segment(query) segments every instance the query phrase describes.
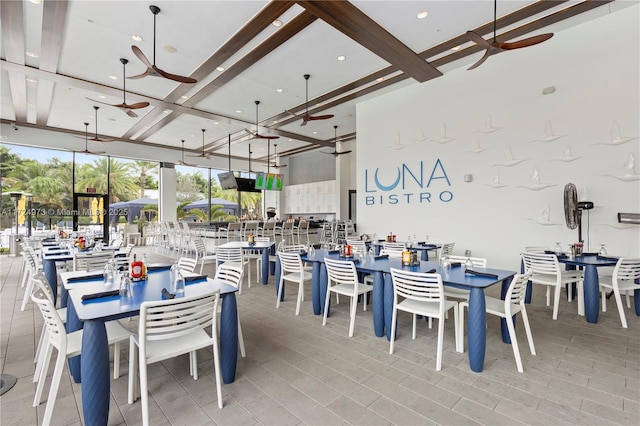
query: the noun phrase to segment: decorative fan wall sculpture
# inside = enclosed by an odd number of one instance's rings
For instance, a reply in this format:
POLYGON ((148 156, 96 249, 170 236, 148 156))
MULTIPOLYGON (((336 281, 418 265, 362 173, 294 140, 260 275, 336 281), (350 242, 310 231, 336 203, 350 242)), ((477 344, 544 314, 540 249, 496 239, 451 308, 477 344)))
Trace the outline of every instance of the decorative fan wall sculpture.
POLYGON ((154 27, 153 50, 153 63, 150 62, 141 50, 135 45, 131 47, 134 54, 148 69, 143 73, 135 76, 128 77, 131 79, 138 79, 150 76, 160 77, 179 82, 184 83, 192 84, 198 81, 192 78, 169 73, 161 69, 155 65, 156 55, 156 19, 159 12, 161 11, 160 8, 154 5, 150 5, 149 7, 154 16, 154 27))
POLYGON ((469 70, 474 69, 481 65, 488 57, 505 51, 528 47, 544 42, 553 36, 553 33, 548 33, 535 36, 513 42, 497 42, 496 36, 497 18, 497 0, 494 0, 493 42, 490 42, 486 40, 481 36, 473 31, 467 31, 466 35, 468 39, 474 42, 479 46, 486 49, 484 54, 481 59, 467 69, 469 70))
POLYGON ((123 102, 120 104, 109 104, 105 102, 98 101, 88 98, 86 98, 94 102, 111 106, 118 108, 122 110, 129 116, 133 118, 137 118, 139 116, 131 110, 137 109, 144 108, 150 105, 149 102, 139 102, 132 104, 126 104, 126 73, 125 68, 128 60, 124 58, 120 58, 120 61, 123 65, 123 102))
POLYGON ((347 154, 353 152, 350 150, 338 152, 340 151, 337 151, 337 142, 338 144, 337 135, 337 130, 338 126, 334 124, 334 137, 335 147, 333 152, 326 152, 320 151, 324 153, 332 155, 336 157, 340 155, 347 154))
POLYGON ((248 129, 244 130, 253 136, 249 139, 265 139, 269 140, 278 139, 279 137, 280 136, 266 135, 260 135, 258 129, 258 112, 260 101, 256 100, 255 102, 254 100, 256 107, 256 131, 254 132, 248 129))
POLYGON ((326 115, 314 116, 310 115, 308 105, 309 101, 308 90, 308 81, 310 77, 309 73, 302 76, 305 78, 306 90, 305 114, 299 115, 287 110, 288 113, 297 117, 301 118, 302 120, 301 126, 305 126, 308 121, 324 120, 329 119, 335 117, 331 114, 326 115))

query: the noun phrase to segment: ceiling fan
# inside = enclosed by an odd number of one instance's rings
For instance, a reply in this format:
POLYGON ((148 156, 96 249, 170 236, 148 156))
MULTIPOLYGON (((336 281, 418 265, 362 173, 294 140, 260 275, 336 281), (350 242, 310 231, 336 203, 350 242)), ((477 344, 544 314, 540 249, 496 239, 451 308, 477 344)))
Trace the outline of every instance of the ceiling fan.
POLYGON ((258 110, 260 102, 260 101, 256 100, 255 102, 254 100, 256 107, 256 131, 254 132, 248 129, 245 129, 245 131, 253 136, 249 139, 265 139, 269 140, 278 139, 279 137, 280 136, 266 135, 260 135, 258 129, 258 110))
POLYGON ((287 165, 278 165, 277 146, 277 144, 274 144, 274 162, 273 167, 276 169, 287 167, 287 165))
POLYGON ((321 151, 322 153, 334 155, 332 156, 337 157, 340 155, 347 154, 352 152, 351 150, 343 151, 337 151, 337 142, 338 144, 337 135, 337 131, 338 125, 333 125, 334 129, 335 147, 333 152, 327 152, 321 151))
POLYGON ((205 152, 205 147, 204 134, 206 130, 207 129, 201 129, 202 133, 202 153, 197 155, 190 155, 190 157, 194 157, 207 158, 207 159, 210 158, 210 155, 205 152))
POLYGON ((325 115, 313 116, 309 114, 309 110, 308 106, 309 102, 308 89, 308 81, 310 77, 309 73, 304 75, 306 83, 306 94, 305 111, 305 115, 299 115, 287 110, 288 113, 297 117, 301 118, 302 120, 301 126, 305 126, 308 121, 323 120, 329 119, 334 117, 334 114, 325 115))
POLYGON ((195 166, 194 164, 186 163, 184 160, 184 147, 185 139, 181 140, 182 146, 182 157, 180 161, 178 161, 178 164, 184 166, 189 166, 193 167, 195 166))
POLYGON ((149 102, 139 102, 132 104, 126 104, 126 73, 125 68, 128 60, 124 58, 120 58, 120 61, 123 65, 123 102, 120 104, 109 104, 105 102, 98 101, 88 98, 86 98, 93 102, 100 103, 106 105, 112 106, 118 108, 122 110, 129 116, 133 118, 137 118, 139 116, 131 110, 137 109, 144 108, 150 105, 149 102))
POLYGON ((485 53, 482 58, 472 65, 468 70, 474 69, 481 65, 488 57, 502 52, 508 50, 512 50, 527 47, 541 43, 547 40, 553 36, 553 33, 547 33, 512 42, 497 42, 496 36, 497 16, 497 0, 494 0, 494 10, 493 33, 493 42, 488 41, 473 31, 467 31, 466 34, 467 38, 476 43, 477 45, 486 49, 485 53))
POLYGON ((135 76, 127 77, 131 79, 139 79, 148 76, 160 77, 179 82, 184 83, 192 84, 198 81, 192 78, 169 73, 161 69, 155 65, 156 53, 156 19, 159 12, 161 11, 160 8, 154 5, 150 5, 149 7, 154 16, 154 29, 153 52, 153 63, 150 62, 141 50, 135 45, 131 47, 134 54, 148 69, 143 73, 135 76))
MULTIPOLYGON (((97 106, 93 106, 95 113, 96 128, 94 137, 87 139, 97 143, 101 143, 112 142, 118 140, 115 138, 102 138, 98 136, 97 121, 98 123, 98 113, 99 107, 97 106)), ((81 137, 77 136, 75 136, 79 138, 81 137)))
POLYGON ((83 151, 78 151, 85 154, 101 155, 106 153, 107 152, 99 151, 89 151, 88 148, 88 128, 89 124, 88 122, 84 122, 85 128, 85 150, 83 151))

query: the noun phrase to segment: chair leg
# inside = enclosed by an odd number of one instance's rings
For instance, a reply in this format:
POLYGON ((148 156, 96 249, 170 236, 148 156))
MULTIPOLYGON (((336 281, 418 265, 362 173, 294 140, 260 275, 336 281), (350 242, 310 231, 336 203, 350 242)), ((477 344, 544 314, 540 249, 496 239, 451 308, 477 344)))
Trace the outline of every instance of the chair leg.
MULTIPOLYGON (((213 327, 213 345, 212 343, 213 350, 213 354, 214 368, 216 384, 216 390, 219 410, 223 408, 223 404, 221 390, 221 378, 220 357, 219 352, 217 332, 216 327, 213 327)), ((240 323, 238 319, 238 325, 239 339, 241 335, 240 323)), ((244 351, 244 342, 242 339, 241 347, 241 351, 244 351)), ((244 352, 242 356, 244 357, 244 352)))
POLYGON ((513 350, 518 372, 523 373, 523 368, 521 359, 514 326, 513 319, 510 315, 506 315, 505 319, 507 324, 508 329, 511 342, 511 345, 513 350))
POLYGON ((627 324, 626 317, 624 310, 624 306, 623 306, 620 292, 618 288, 614 286, 614 295, 618 309, 621 322, 623 328, 628 328, 627 324))
POLYGON ((389 353, 393 355, 394 349, 394 345, 396 336, 397 318, 397 311, 395 308, 395 302, 394 304, 392 318, 391 330, 390 331, 391 336, 390 341, 390 348, 389 353))
POLYGON ((301 280, 299 283, 298 293, 297 298, 296 312, 296 316, 300 315, 299 314, 302 300, 304 289, 303 285, 303 281, 301 280))
POLYGON ((546 306, 550 306, 550 288, 551 287, 547 286, 546 293, 546 306))
POLYGON ((416 338, 417 320, 417 316, 414 312, 412 315, 412 339, 415 340, 416 338))
POLYGON ((437 349, 437 353, 436 370, 440 372, 442 365, 442 353, 444 333, 444 318, 438 318, 438 334, 437 349))
POLYGON ((601 296, 602 312, 606 312, 607 310, 607 305, 606 301, 607 299, 606 297, 607 293, 603 288, 601 291, 601 296))
POLYGON ((559 306, 560 293, 561 287, 559 286, 555 286, 554 297, 553 317, 552 315, 553 320, 557 320, 557 318, 559 306))
POLYGON ((466 305, 461 302, 458 306, 458 319, 459 333, 456 335, 457 339, 457 344, 458 352, 464 353, 464 309, 466 305))
POLYGON ((584 285, 582 280, 578 282, 577 289, 578 293, 577 297, 578 301, 578 315, 581 316, 585 316, 584 307, 584 289, 583 287, 584 285))
POLYGON ((117 380, 120 376, 120 342, 115 342, 113 345, 113 358, 114 362, 113 371, 113 378, 117 380))
POLYGON ((148 395, 148 380, 146 359, 142 359, 142 354, 140 354, 139 359, 140 390, 140 395, 142 411, 142 422, 145 426, 149 425, 149 418, 148 395))
MULTIPOLYGON (((48 398, 43 419, 43 424, 46 425, 50 424, 54 408, 57 395, 62 374, 66 360, 66 355, 59 351, 58 356, 56 362, 54 373, 52 379, 48 398)), ((41 378, 44 382, 45 377, 41 378)))
POLYGON ((239 313, 238 316, 238 342, 242 358, 246 357, 245 347, 240 320, 239 313))
POLYGON ((42 364, 39 370, 38 382, 37 384, 36 391, 34 396, 33 407, 36 407, 40 404, 42 393, 46 379, 46 377, 51 358, 52 352, 52 347, 47 340, 45 351, 43 355, 42 364))
POLYGON ((26 307, 27 302, 30 300, 31 295, 33 292, 33 282, 31 278, 31 273, 29 279, 27 282, 21 306, 21 311, 24 311, 26 307))
POLYGON ((534 344, 531 331, 527 313, 526 310, 526 306, 525 308, 523 304, 522 313, 522 317, 530 349, 530 351, 532 355, 536 355, 535 347, 534 344))
POLYGON ((329 285, 326 292, 326 294, 325 303, 323 315, 323 321, 322 325, 325 327, 327 318, 330 301, 330 290, 329 285))
POLYGON ((137 389, 137 370, 136 366, 137 356, 137 346, 134 341, 132 336, 130 339, 129 363, 128 382, 128 404, 133 404, 136 398, 137 389))
POLYGON ((631 309, 630 292, 628 289, 626 292, 625 290, 625 295, 627 304, 627 308, 630 309, 631 309))
POLYGON ((459 313, 458 309, 454 306, 453 308, 454 314, 454 334, 456 345, 456 352, 461 353, 464 351, 460 348, 459 343, 462 340, 459 338, 460 332, 460 328, 459 319, 458 317, 459 313))
POLYGON ((279 284, 276 301, 276 308, 278 309, 280 305, 284 283, 283 275, 281 272, 280 277, 279 284))
POLYGON ((355 319, 357 307, 357 296, 355 296, 351 298, 350 318, 349 337, 353 337, 354 328, 355 324, 355 319))

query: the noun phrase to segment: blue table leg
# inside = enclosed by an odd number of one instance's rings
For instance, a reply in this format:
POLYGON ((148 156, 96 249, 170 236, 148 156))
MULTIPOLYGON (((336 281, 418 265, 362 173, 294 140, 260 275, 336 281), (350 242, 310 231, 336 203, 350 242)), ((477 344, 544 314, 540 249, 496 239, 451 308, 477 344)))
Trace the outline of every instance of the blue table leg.
MULTIPOLYGON (((570 283, 565 285, 567 294, 570 299, 573 300, 577 297, 577 294, 576 283, 570 283)), ((567 264, 565 266, 565 270, 576 270, 576 266, 567 264)))
MULTIPOLYGON (((269 263, 269 271, 271 275, 274 275, 275 273, 275 263, 271 262, 267 262, 269 263)), ((272 245, 269 249, 269 254, 274 255, 276 255, 276 249, 275 245, 272 245)), ((263 259, 263 264, 264 262, 264 257, 263 259)))
POLYGON ((424 261, 428 261, 429 259, 428 250, 424 249, 426 250, 421 250, 421 260, 424 261))
POLYGON ((82 396, 84 424, 89 425, 107 425, 109 413, 110 389, 110 377, 109 350, 106 329, 103 321, 85 321, 82 342, 82 354, 83 359, 92 361, 83 363, 81 368, 83 381, 82 386, 82 396))
MULTIPOLYGON (((327 279, 328 279, 325 265, 322 263, 320 264, 319 283, 319 289, 320 303, 321 313, 324 314, 327 290, 327 279)), ((327 316, 330 316, 330 307, 329 305, 327 316)))
MULTIPOLYGON (((67 306, 67 316, 66 327, 67 333, 71 333, 75 331, 83 329, 84 322, 80 321, 78 317, 73 304, 72 303, 67 306)), ((73 378, 75 383, 81 383, 81 356, 79 355, 68 359, 68 364, 69 370, 73 378)))
POLYGON ((585 315, 588 323, 597 323, 599 314, 599 281, 597 269, 594 265, 586 265, 584 273, 584 295, 585 315))
POLYGON ((486 305, 484 292, 482 288, 472 287, 470 293, 468 311, 468 320, 467 324, 468 332, 468 339, 469 361, 471 370, 475 372, 481 372, 483 369, 486 347, 486 305))
MULTIPOLYGON (((526 304, 530 304, 532 296, 532 282, 528 280, 526 287, 525 298, 525 302, 526 304)), ((525 273, 524 263, 521 259, 520 271, 521 275, 525 273)))
POLYGON ((264 284, 265 286, 268 282, 269 274, 268 276, 269 270, 269 250, 270 249, 266 248, 262 250, 262 272, 261 270, 263 286, 264 284))
POLYGON ((321 307, 320 284, 319 285, 320 277, 321 262, 312 262, 312 303, 314 315, 319 315, 323 314, 321 307))
POLYGON ((228 293, 222 296, 222 307, 220 319, 220 357, 221 373, 224 384, 234 383, 237 363, 238 339, 238 319, 236 298, 235 293, 228 293))
MULTIPOLYGON (((55 262, 56 261, 44 259, 42 261, 43 272, 53 292, 54 300, 54 305, 56 304, 57 298, 58 285, 57 280, 57 272, 55 262)), ((61 302, 62 303, 61 307, 66 307, 66 300, 61 302)))
MULTIPOLYGON (((385 284, 383 274, 381 271, 375 271, 374 276, 372 295, 372 303, 374 332, 377 337, 383 337, 386 325, 388 331, 390 327, 390 324, 385 324, 386 320, 386 315, 385 284)), ((388 339, 391 336, 387 336, 388 339)))
MULTIPOLYGON (((501 318, 501 329, 502 339, 504 343, 510 344, 511 342, 506 320, 507 319, 501 318)), ((513 278, 514 277, 510 277, 502 281, 501 296, 501 300, 505 300, 508 289, 513 278)), ((512 318, 515 330, 516 322, 516 317, 515 314, 512 318)))
MULTIPOLYGON (((635 311, 637 316, 640 316, 640 291, 639 289, 635 289, 637 290, 634 290, 634 301, 635 311)), ((636 280, 637 284, 639 280, 636 280)))
MULTIPOLYGON (((281 268, 281 263, 279 257, 278 257, 275 264, 275 280, 276 299, 278 294, 280 284, 281 268)), ((283 287, 281 296, 280 301, 284 300, 285 291, 286 289, 284 281, 283 281, 282 285, 283 287)))

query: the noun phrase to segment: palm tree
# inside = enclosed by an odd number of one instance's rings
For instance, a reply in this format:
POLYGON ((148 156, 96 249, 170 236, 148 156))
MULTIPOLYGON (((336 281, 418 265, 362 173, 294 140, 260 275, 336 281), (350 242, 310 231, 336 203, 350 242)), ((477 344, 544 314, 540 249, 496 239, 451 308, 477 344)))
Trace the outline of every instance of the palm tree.
POLYGON ((140 178, 140 198, 144 198, 147 179, 147 176, 153 174, 157 175, 158 173, 159 164, 155 162, 136 160, 131 166, 134 171, 139 174, 140 178))
POLYGON ((135 198, 139 191, 138 182, 129 174, 131 167, 129 163, 114 159, 102 158, 94 160, 94 165, 88 164, 83 165, 76 171, 76 186, 81 188, 86 187, 96 188, 98 193, 107 194, 107 161, 111 160, 110 171, 110 197, 109 202, 110 204, 117 201, 126 201, 135 198))

